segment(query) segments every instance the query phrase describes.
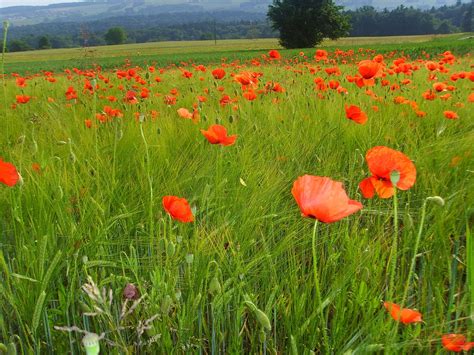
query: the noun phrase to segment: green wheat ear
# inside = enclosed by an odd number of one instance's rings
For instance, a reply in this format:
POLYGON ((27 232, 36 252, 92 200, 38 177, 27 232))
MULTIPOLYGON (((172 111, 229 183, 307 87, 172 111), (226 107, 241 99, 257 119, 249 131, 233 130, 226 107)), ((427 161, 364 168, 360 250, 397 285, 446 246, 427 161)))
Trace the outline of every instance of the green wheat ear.
POLYGON ((85 335, 83 339, 82 338, 82 343, 85 349, 87 355, 98 355, 100 351, 100 345, 99 343, 100 339, 98 335, 94 333, 90 333, 86 335, 85 335))

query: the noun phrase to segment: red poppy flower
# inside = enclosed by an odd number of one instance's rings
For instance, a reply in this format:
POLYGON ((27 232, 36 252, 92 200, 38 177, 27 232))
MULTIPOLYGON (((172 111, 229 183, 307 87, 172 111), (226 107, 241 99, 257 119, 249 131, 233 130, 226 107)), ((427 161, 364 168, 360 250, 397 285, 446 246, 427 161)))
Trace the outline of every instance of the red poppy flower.
POLYGON ((19 104, 25 104, 29 102, 31 98, 30 96, 26 95, 16 95, 16 102, 19 104))
POLYGON ((195 110, 194 109, 192 113, 187 109, 185 108, 181 108, 177 110, 178 115, 183 118, 192 120, 195 122, 199 121, 200 118, 199 111, 195 110))
POLYGON ((334 181, 328 177, 324 177, 308 175, 304 175, 296 180, 293 185, 292 193, 301 211, 303 216, 317 219, 325 223, 330 223, 335 222, 358 211, 363 207, 361 203, 354 200, 350 200, 345 191, 341 182, 334 181))
POLYGON ((26 81, 26 79, 21 77, 17 77, 16 80, 16 84, 18 87, 22 87, 23 88, 27 86, 26 81))
POLYGON ((366 160, 372 176, 363 180, 359 185, 363 195, 366 198, 372 198, 376 192, 380 198, 389 198, 394 195, 395 189, 391 180, 391 176, 394 172, 398 172, 399 179, 395 186, 402 190, 407 190, 412 187, 416 180, 416 170, 415 166, 409 158, 400 152, 384 146, 378 146, 369 150, 366 155, 366 160))
POLYGON ((425 67, 430 71, 434 71, 434 70, 438 69, 438 63, 436 63, 432 61, 429 61, 425 63, 425 67))
POLYGON ((194 222, 194 217, 188 202, 185 198, 180 198, 176 196, 164 196, 162 200, 163 206, 166 211, 172 218, 184 223, 194 222))
POLYGON ((433 89, 438 92, 441 92, 447 90, 447 85, 445 83, 441 82, 438 82, 433 84, 433 89))
POLYGON ((257 98, 257 94, 252 90, 250 89, 243 93, 243 97, 247 99, 248 101, 252 101, 256 99, 257 98))
POLYGON ((193 76, 193 73, 186 70, 183 70, 182 75, 184 77, 189 79, 190 78, 193 76))
POLYGON ((389 311, 391 316, 394 320, 402 322, 404 324, 414 323, 418 322, 422 322, 422 315, 420 312, 410 309, 406 308, 402 308, 398 305, 391 302, 384 302, 384 307, 389 311))
POLYGON ((368 118, 365 112, 362 111, 359 107, 355 105, 350 105, 352 106, 345 106, 346 116, 349 119, 354 121, 359 124, 365 124, 368 118))
POLYGON ((370 79, 376 76, 381 68, 380 63, 377 62, 372 60, 364 60, 358 63, 358 70, 361 76, 365 79, 370 79))
POLYGON ((218 80, 222 79, 225 75, 226 74, 224 70, 222 68, 218 68, 214 70, 213 69, 212 73, 211 73, 214 78, 218 80))
POLYGON ((229 146, 234 144, 238 135, 227 136, 227 131, 225 127, 221 125, 216 124, 210 126, 207 131, 202 129, 201 132, 211 144, 219 144, 225 146, 229 146))
POLYGON ((280 59, 281 57, 280 53, 276 50, 270 50, 269 53, 268 52, 270 58, 275 59, 280 59))
POLYGON ((430 101, 435 99, 436 98, 436 94, 430 90, 426 90, 428 91, 423 92, 422 95, 424 99, 429 100, 430 100, 430 101))
POLYGON ((41 173, 41 165, 38 163, 32 163, 31 167, 33 171, 35 171, 37 173, 41 173))
POLYGON ((453 111, 445 111, 443 112, 445 117, 445 118, 450 119, 458 119, 459 117, 457 113, 453 111))
POLYGON ((71 100, 76 99, 78 98, 77 93, 71 85, 67 90, 65 94, 67 100, 71 100))
POLYGON ((163 100, 166 105, 175 105, 176 103, 177 98, 174 96, 166 95, 163 100))
POLYGON ((184 108, 181 108, 177 110, 178 115, 183 118, 188 119, 192 119, 193 115, 188 109, 184 108))
POLYGON ((19 180, 19 175, 14 165, 10 163, 6 162, 4 162, 0 157, 0 183, 2 183, 6 185, 11 187, 15 185, 19 180))
POLYGON ((318 61, 322 60, 326 60, 328 56, 328 52, 324 50, 318 49, 315 54, 315 59, 318 61))
POLYGON ((467 342, 465 336, 461 334, 445 334, 447 335, 443 335, 441 340, 443 346, 446 350, 455 352, 468 351, 472 348, 474 348, 474 342, 467 342))

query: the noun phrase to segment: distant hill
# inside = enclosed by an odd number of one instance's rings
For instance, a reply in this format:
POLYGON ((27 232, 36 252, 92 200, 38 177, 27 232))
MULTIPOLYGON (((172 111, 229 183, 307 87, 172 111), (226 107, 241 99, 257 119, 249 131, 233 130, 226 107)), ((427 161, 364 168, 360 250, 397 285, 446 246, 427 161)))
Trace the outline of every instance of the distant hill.
MULTIPOLYGON (((14 6, 0 9, 0 20, 9 20, 14 26, 31 25, 40 23, 63 22, 83 22, 123 16, 155 15, 178 12, 241 11, 265 14, 272 0, 131 0, 102 0, 100 1, 88 1, 73 3, 56 4, 47 6, 14 6)), ((336 3, 352 10, 367 5, 379 9, 392 9, 401 4, 425 9, 455 4, 457 0, 411 0, 403 1, 381 0, 336 0, 336 3)))

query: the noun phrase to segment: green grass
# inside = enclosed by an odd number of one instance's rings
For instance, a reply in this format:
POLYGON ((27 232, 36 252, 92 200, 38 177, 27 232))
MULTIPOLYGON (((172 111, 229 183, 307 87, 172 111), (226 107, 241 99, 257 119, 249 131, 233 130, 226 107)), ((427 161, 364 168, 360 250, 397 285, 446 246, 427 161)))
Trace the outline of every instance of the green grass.
MULTIPOLYGON (((466 79, 452 83, 456 88, 450 100, 425 101, 420 94, 433 86, 423 65, 411 75, 387 75, 392 84, 409 77, 413 82, 393 91, 379 82, 370 89, 379 97, 375 100, 345 78, 358 72, 354 63, 366 56, 357 52, 341 70, 343 75, 336 77, 349 92, 346 96, 329 89, 321 100, 313 88, 316 75, 329 80, 323 70, 312 75, 307 67, 330 66, 316 62, 268 63, 226 67, 227 77, 218 83, 209 74, 195 71, 192 79, 185 79, 177 68, 146 75, 146 69, 137 71, 146 83, 117 79, 112 70, 104 70, 95 95, 83 92, 85 77, 57 75, 57 83, 48 83, 42 76, 29 78, 27 88, 18 88, 8 76, 2 107, 1 158, 16 165, 24 181, 14 188, 0 187, 0 342, 20 353, 80 353, 83 334, 66 327, 75 327, 106 336, 100 343, 103 353, 326 353, 324 333, 331 352, 339 354, 392 353, 420 354, 441 353, 440 336, 446 333, 463 333, 473 341, 473 257, 471 228, 473 215, 472 148, 474 144, 472 106, 466 99, 472 84, 466 79), (394 289, 389 291, 389 261, 394 239, 393 199, 362 199, 357 184, 369 174, 364 158, 366 150, 380 144, 402 151, 416 163, 417 181, 412 189, 398 192, 398 248, 394 289), (305 174, 328 176, 343 183, 349 196, 364 203, 364 210, 333 224, 319 223, 315 235, 321 303, 314 287, 312 247, 314 220, 302 218, 290 190, 295 179, 305 174), (268 81, 280 82, 287 92, 262 94, 253 103, 243 99, 241 88, 228 74, 245 70, 262 72, 259 89, 268 81), (190 225, 174 221, 163 211, 161 199, 165 194, 186 197, 195 212, 196 221, 190 225), (424 323, 398 326, 381 305, 391 291, 392 301, 421 311, 424 323), (239 134, 235 145, 226 148, 209 144, 199 132, 217 121, 227 127, 230 134, 239 134), (134 283, 143 297, 129 315, 121 318, 125 284, 134 283), (200 105, 201 121, 197 124, 179 117, 175 111, 182 106, 191 109, 198 95, 205 95, 208 101, 200 105), (145 86, 151 90, 150 97, 133 106, 122 101, 124 90, 145 86), (359 104, 370 118, 365 126, 345 119, 344 104, 359 104), (124 116, 103 124, 94 118, 107 105, 123 110, 124 116), (394 98, 401 95, 416 102, 428 116, 419 119, 407 104, 394 104, 394 98), (445 199, 445 207, 428 202, 424 227, 420 230, 424 200, 437 194, 445 199), (225 93, 238 99, 237 108, 219 106, 222 85, 225 93), (162 100, 174 87, 179 90, 177 106, 167 106, 162 100), (93 289, 92 280, 105 295, 90 297, 82 288, 87 283, 93 289), (11 107, 20 92, 33 97, 28 104, 11 107), (77 88, 78 102, 64 100, 67 87, 77 88), (445 120, 443 110, 456 110, 459 120, 445 120), (120 101, 111 104, 106 97, 114 94, 120 101), (93 128, 87 129, 83 120, 93 119, 93 128), (421 237, 418 252, 414 250, 418 233, 421 237), (41 165, 40 173, 32 169, 33 162, 41 165), (146 118, 142 124, 136 120, 136 114, 146 118), (415 259, 414 272, 410 276, 410 265, 415 259)), ((438 81, 448 81, 452 72, 469 71, 469 57, 460 57, 447 73, 437 73, 438 81)), ((180 60, 199 62, 211 53, 181 55, 180 60)), ((418 48, 416 44, 402 44, 391 49, 418 48)), ((286 60, 293 58, 293 52, 281 51, 286 60)), ((385 57, 388 67, 397 56, 385 57)), ((250 52, 257 58, 266 51, 250 52)))
MULTIPOLYGON (((183 60, 191 59, 199 63, 219 63, 225 56, 229 61, 238 60, 248 60, 256 56, 259 52, 279 48, 278 39, 256 39, 254 40, 239 40, 203 41, 164 42, 93 47, 87 48, 59 49, 25 52, 7 53, 6 58, 6 71, 23 73, 30 72, 34 73, 40 68, 44 70, 60 71, 66 68, 77 67, 82 69, 89 68, 96 64, 106 68, 111 68, 124 65, 126 60, 130 60, 135 65, 143 65, 151 63, 155 63, 160 66, 165 66, 171 64, 178 64, 183 60)), ((473 41, 468 34, 457 34, 455 35, 427 35, 405 36, 343 38, 335 41, 329 40, 322 43, 322 47, 332 50, 339 48, 345 50, 352 49, 357 50, 361 47, 374 49, 380 52, 388 52, 395 50, 414 56, 419 56, 424 51, 431 53, 438 53, 444 50, 451 50, 459 54, 464 54, 470 51, 473 45, 473 41)), ((296 55, 300 50, 284 50, 286 56, 296 55)))

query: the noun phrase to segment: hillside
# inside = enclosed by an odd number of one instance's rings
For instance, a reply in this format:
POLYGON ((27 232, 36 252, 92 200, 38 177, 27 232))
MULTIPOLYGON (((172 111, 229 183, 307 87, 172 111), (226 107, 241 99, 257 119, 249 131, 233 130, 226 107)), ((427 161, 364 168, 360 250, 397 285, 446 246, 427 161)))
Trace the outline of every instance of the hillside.
MULTIPOLYGON (((14 25, 29 25, 41 23, 60 22, 79 22, 97 20, 112 17, 135 15, 152 15, 175 12, 235 11, 242 11, 265 14, 272 0, 232 0, 228 1, 214 0, 136 0, 130 1, 114 0, 106 1, 91 1, 57 4, 46 6, 17 6, 0 8, 0 20, 8 20, 14 25)), ((412 0, 395 2, 390 0, 339 0, 335 2, 347 9, 353 9, 368 5, 378 9, 386 8, 391 9, 401 4, 426 9, 434 6, 453 5, 457 0, 412 0)))

